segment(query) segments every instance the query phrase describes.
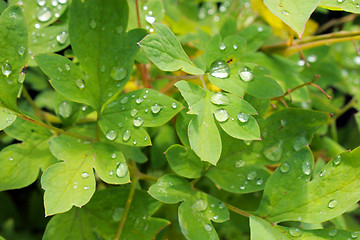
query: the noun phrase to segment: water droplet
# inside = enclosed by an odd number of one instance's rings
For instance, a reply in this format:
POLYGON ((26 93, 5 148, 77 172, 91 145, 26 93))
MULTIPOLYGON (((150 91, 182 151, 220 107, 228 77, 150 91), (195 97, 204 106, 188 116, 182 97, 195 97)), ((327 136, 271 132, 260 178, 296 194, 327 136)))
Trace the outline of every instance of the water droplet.
POLYGON ((219 49, 221 50, 225 50, 226 49, 226 45, 223 43, 221 43, 219 49))
POLYGON ((243 123, 248 122, 248 121, 250 117, 248 114, 244 113, 238 113, 237 117, 239 121, 243 123))
POLYGON ((27 75, 23 72, 21 72, 18 77, 18 81, 19 83, 23 83, 25 79, 25 75, 27 75))
POLYGON ((66 4, 68 0, 59 0, 57 1, 61 4, 66 4))
POLYGON ((338 156, 337 157, 333 159, 333 166, 336 167, 339 165, 340 165, 341 161, 341 156, 340 155, 338 156))
POLYGON ((315 55, 310 55, 309 57, 308 55, 307 61, 312 63, 317 61, 317 56, 315 55))
POLYGON ((218 206, 219 208, 220 209, 221 209, 225 208, 225 203, 223 202, 219 202, 218 206))
POLYGON ((305 135, 301 135, 297 137, 294 142, 293 148, 297 151, 301 149, 303 147, 309 144, 309 140, 307 139, 305 135))
POLYGON ((320 178, 321 177, 325 176, 326 172, 326 170, 322 170, 319 174, 320 178))
POLYGON ((302 235, 303 233, 303 231, 301 229, 297 228, 290 228, 289 230, 289 234, 294 237, 298 237, 302 235))
POLYGON ((152 106, 151 105, 151 109, 152 113, 156 114, 160 112, 162 108, 163 107, 157 104, 156 104, 152 106))
POLYGON ((358 232, 352 232, 351 235, 352 238, 355 239, 358 237, 358 232))
POLYGON ((40 8, 37 13, 37 19, 41 22, 46 22, 50 20, 52 16, 52 14, 51 10, 45 7, 44 8, 40 8))
POLYGON ((63 31, 58 35, 56 36, 56 40, 57 40, 59 44, 65 44, 67 42, 68 38, 68 32, 64 31, 63 31))
POLYGON ((257 28, 258 33, 259 32, 263 32, 263 28, 264 27, 260 26, 258 27, 257 28))
POLYGON ((96 21, 93 19, 91 20, 90 21, 90 28, 95 29, 97 25, 96 21))
POLYGON ((85 83, 82 79, 79 79, 75 80, 75 82, 76 86, 80 89, 83 89, 85 87, 85 83))
POLYGON ((287 124, 286 120, 281 119, 280 122, 281 125, 284 126, 287 124))
POLYGON ((279 145, 274 145, 265 149, 264 149, 263 153, 265 157, 271 161, 279 161, 281 158, 283 151, 281 144, 277 144, 279 145))
POLYGON ((114 175, 114 171, 111 170, 109 173, 110 176, 113 176, 114 175))
POLYGON ((116 175, 120 178, 125 177, 128 172, 128 167, 126 163, 121 163, 117 166, 116 171, 116 175))
POLYGON ((235 166, 238 168, 242 167, 247 163, 243 160, 238 160, 237 162, 236 160, 235 166))
POLYGON ((299 60, 298 59, 297 65, 300 66, 304 66, 305 64, 305 60, 301 60, 303 59, 299 60))
POLYGON ((26 50, 24 46, 20 46, 17 52, 18 52, 18 54, 22 56, 25 52, 25 50, 26 50))
POLYGON ((122 67, 115 67, 111 70, 110 75, 110 77, 114 80, 119 81, 123 80, 127 77, 128 73, 127 69, 126 69, 122 67))
POLYGON ((342 3, 346 0, 337 0, 338 3, 342 3))
POLYGON ((142 103, 144 99, 142 98, 137 98, 136 101, 137 105, 138 104, 142 103))
POLYGON ((89 177, 89 173, 85 172, 83 172, 82 174, 81 172, 81 176, 84 180, 85 179, 89 177))
POLYGON ((172 108, 175 109, 177 108, 177 105, 174 101, 171 105, 172 108))
POLYGON ((66 63, 65 65, 65 69, 68 71, 72 70, 71 69, 70 64, 66 63))
POLYGON ((241 190, 245 190, 246 186, 245 188, 245 185, 241 185, 240 188, 241 190))
POLYGON ((218 220, 220 218, 218 217, 220 216, 217 215, 213 216, 213 218, 214 220, 218 220))
POLYGON ((304 161, 302 164, 302 171, 303 171, 305 175, 310 175, 312 170, 311 163, 307 161, 304 161))
POLYGON ((235 50, 239 47, 235 44, 233 46, 234 51, 235 50))
POLYGON ((85 186, 84 189, 84 190, 88 190, 89 188, 89 186, 85 186))
POLYGON ((211 225, 207 224, 205 224, 204 227, 204 229, 208 232, 212 231, 212 229, 211 225))
POLYGON ((287 173, 290 169, 290 165, 289 164, 285 162, 286 163, 283 163, 280 167, 280 171, 283 173, 287 173))
POLYGON ((118 134, 117 131, 113 130, 108 130, 106 134, 106 138, 112 141, 113 140, 115 140, 118 134))
POLYGON ((12 161, 15 160, 11 157, 9 157, 9 161, 12 161))
POLYGON ((72 107, 68 102, 65 101, 61 102, 58 106, 58 112, 61 117, 66 118, 70 117, 70 116, 72 112, 72 107))
POLYGON ((153 24, 156 20, 156 18, 150 14, 150 11, 149 14, 146 14, 145 17, 146 22, 150 23, 148 24, 153 24))
POLYGON ((257 173, 254 171, 250 172, 247 174, 247 179, 249 180, 253 180, 257 177, 257 173))
POLYGON ((288 11, 284 10, 283 11, 282 9, 281 14, 285 16, 289 16, 290 14, 288 11))
POLYGON ((207 207, 207 203, 204 200, 200 199, 196 201, 195 201, 192 206, 192 209, 199 212, 205 211, 207 207))
POLYGON ((140 127, 144 122, 144 120, 140 117, 138 117, 134 119, 133 122, 133 123, 135 127, 140 127))
POLYGON ((243 66, 245 67, 241 67, 238 71, 238 72, 240 79, 246 82, 249 82, 253 80, 254 76, 251 69, 249 67, 243 66))
POLYGON ((36 0, 36 1, 38 5, 38 6, 42 7, 46 4, 46 0, 36 0))
POLYGON ((125 140, 125 142, 129 140, 131 136, 131 131, 130 130, 125 130, 127 131, 124 131, 122 138, 124 142, 125 140))
POLYGON ((124 97, 120 100, 120 103, 123 104, 127 103, 129 98, 126 96, 124 97))
POLYGON ((58 6, 58 1, 56 0, 52 0, 51 3, 51 5, 55 7, 58 6))
POLYGON ((216 60, 218 61, 214 61, 210 66, 210 75, 214 77, 224 79, 224 78, 228 78, 230 74, 230 68, 227 62, 226 62, 222 60, 216 60))
POLYGON ((256 182, 256 184, 260 186, 261 185, 263 184, 263 179, 259 178, 256 182))
POLYGON ((11 74, 12 70, 12 66, 7 62, 6 63, 2 65, 1 70, 2 68, 2 74, 6 76, 7 77, 11 74))
POLYGON ((216 93, 211 96, 211 102, 216 105, 228 105, 230 102, 229 98, 221 92, 218 92, 216 93))
POLYGON ((137 109, 132 109, 130 112, 131 117, 135 117, 137 115, 138 111, 137 109))
POLYGON ((328 207, 332 209, 336 207, 338 204, 338 202, 334 199, 332 200, 330 200, 328 204, 328 207))
POLYGON ((136 145, 137 144, 137 140, 133 140, 133 144, 136 145))
POLYGON ((336 236, 338 232, 338 230, 334 229, 329 231, 329 236, 332 237, 336 236))
POLYGON ((220 122, 224 122, 229 119, 229 115, 227 111, 224 109, 217 109, 214 114, 217 121, 220 122))

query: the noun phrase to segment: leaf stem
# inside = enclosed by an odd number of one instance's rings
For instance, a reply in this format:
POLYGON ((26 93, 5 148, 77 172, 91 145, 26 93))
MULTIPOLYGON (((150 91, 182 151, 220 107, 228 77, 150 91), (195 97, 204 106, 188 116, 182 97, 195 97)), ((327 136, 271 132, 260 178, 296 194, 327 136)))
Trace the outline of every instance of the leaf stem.
POLYGON ((139 173, 139 179, 141 180, 145 180, 156 181, 160 178, 153 176, 149 175, 139 172, 138 175, 139 173))
POLYGON ((33 109, 35 111, 35 115, 39 118, 43 120, 43 116, 42 111, 38 108, 33 100, 30 95, 25 86, 23 84, 22 89, 22 94, 23 96, 33 109))
POLYGON ((241 215, 249 218, 252 214, 251 214, 248 212, 244 210, 237 208, 234 206, 230 204, 226 203, 225 204, 226 206, 229 210, 241 215))
POLYGON ((135 0, 135 6, 136 10, 137 20, 138 28, 141 28, 141 23, 140 18, 139 7, 138 0, 135 0))
POLYGON ((141 78, 144 86, 146 88, 152 88, 152 85, 150 79, 151 81, 150 74, 150 73, 146 65, 141 63, 140 63, 136 65, 140 73, 141 78))
POLYGON ((201 176, 193 180, 190 184, 191 187, 194 187, 197 182, 206 174, 206 172, 212 168, 212 165, 209 165, 206 169, 205 168, 201 174, 201 176))
POLYGON ((342 108, 341 108, 339 112, 334 115, 332 119, 334 120, 332 121, 335 121, 346 112, 353 107, 354 107, 357 101, 356 97, 354 97, 342 108))
POLYGON ((195 79, 199 79, 200 77, 200 75, 184 75, 180 76, 158 76, 157 79, 170 79, 171 81, 164 86, 164 87, 159 90, 159 92, 164 93, 168 92, 171 89, 175 83, 181 80, 195 79))
POLYGON ((134 170, 133 179, 133 180, 131 183, 129 194, 127 199, 125 205, 124 213, 120 222, 118 228, 115 238, 115 240, 119 240, 120 237, 122 233, 126 220, 130 210, 131 204, 132 203, 136 188, 136 186, 139 180, 140 176, 138 173, 136 166, 136 162, 135 164, 132 160, 132 166, 134 170))

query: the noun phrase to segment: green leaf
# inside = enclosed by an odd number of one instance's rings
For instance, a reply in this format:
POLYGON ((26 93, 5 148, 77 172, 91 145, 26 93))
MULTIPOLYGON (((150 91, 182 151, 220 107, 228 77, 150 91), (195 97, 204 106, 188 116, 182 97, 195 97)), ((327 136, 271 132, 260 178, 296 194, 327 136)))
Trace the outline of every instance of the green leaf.
POLYGON ((220 160, 217 165, 209 170, 206 174, 214 183, 225 190, 229 192, 240 193, 246 193, 258 191, 264 189, 265 184, 270 174, 264 166, 259 165, 258 160, 246 161, 242 160, 242 153, 236 153, 225 158, 220 160))
POLYGON ((50 215, 68 211, 73 205, 80 207, 86 204, 90 199, 95 191, 95 180, 93 168, 95 168, 101 179, 108 183, 117 184, 122 184, 130 182, 128 168, 122 153, 115 148, 106 144, 100 143, 91 144, 90 142, 80 141, 74 138, 67 136, 60 136, 50 140, 49 145, 50 149, 54 156, 63 161, 63 162, 55 164, 48 168, 43 175, 41 180, 42 186, 45 191, 44 199, 45 205, 45 214, 50 215))
POLYGON ((5 10, 7 6, 7 2, 6 2, 3 0, 1 0, 0 3, 0 14, 5 10))
POLYGON ((2 130, 6 128, 12 124, 15 121, 17 116, 11 111, 5 108, 0 107, 0 130, 2 130))
POLYGON ((175 144, 170 147, 170 148, 166 150, 166 154, 167 160, 172 170, 177 174, 184 177, 189 178, 197 178, 201 176, 201 174, 205 167, 205 165, 193 151, 183 146, 175 144))
POLYGON ((333 159, 321 170, 319 175, 316 176, 310 181, 313 162, 313 157, 311 151, 307 148, 303 148, 294 154, 277 169, 269 179, 265 187, 263 198, 256 214, 271 222, 294 221, 301 220, 302 222, 313 223, 323 222, 336 217, 342 214, 357 202, 360 198, 359 187, 360 183, 357 170, 359 167, 360 147, 350 152, 346 152, 333 159))
POLYGON ((320 7, 328 8, 332 10, 341 10, 354 13, 360 13, 358 2, 354 1, 337 1, 325 0, 321 0, 320 3, 320 7))
POLYGON ((246 40, 246 48, 247 52, 256 51, 266 42, 271 35, 271 28, 265 25, 251 25, 239 31, 239 36, 245 38, 246 40))
POLYGON ((10 145, 4 148, 0 153, 0 168, 2 169, 2 173, 0 176, 0 191, 11 189, 16 189, 26 187, 35 181, 38 178, 40 167, 44 172, 47 167, 55 162, 54 158, 51 154, 48 148, 48 140, 52 135, 50 131, 18 118, 14 123, 5 130, 7 134, 23 142, 19 144, 10 145))
POLYGON ((319 4, 321 0, 303 0, 301 1, 289 0, 285 2, 278 0, 273 1, 269 0, 264 0, 265 4, 270 11, 293 29, 299 36, 301 38, 303 34, 305 27, 306 22, 307 22, 311 15, 319 4))
POLYGON ((93 98, 97 100, 97 109, 111 97, 119 93, 130 78, 133 67, 133 63, 135 56, 139 49, 138 43, 146 34, 145 30, 140 29, 136 29, 126 32, 128 20, 128 6, 126 0, 112 1, 105 1, 89 0, 85 1, 77 0, 73 0, 70 9, 69 35, 73 51, 78 59, 82 68, 89 77, 87 86, 93 98), (96 51, 90 51, 90 49, 96 49, 96 51))
MULTIPOLYGON (((124 207, 129 193, 129 189, 109 188, 109 189, 98 191, 87 205, 80 209, 73 209, 66 213, 59 214, 53 217, 47 225, 43 239, 46 240, 50 239, 54 240, 77 239, 97 239, 100 237, 103 239, 114 239, 120 221, 124 212, 124 207)), ((161 204, 152 198, 146 193, 136 189, 131 207, 122 232, 121 239, 131 239, 129 240, 142 239, 147 240, 154 239, 157 233, 170 223, 163 219, 151 217, 154 212, 158 210, 161 204)))
POLYGON ((360 113, 357 113, 355 116, 356 122, 360 133, 360 113))
POLYGON ((156 66, 160 69, 164 71, 174 71, 181 70, 190 74, 199 75, 204 74, 203 70, 196 67, 191 61, 184 51, 181 45, 176 38, 169 28, 164 25, 165 24, 155 23, 153 26, 157 34, 149 34, 139 43, 142 49, 145 53, 156 66))
POLYGON ((305 230, 294 228, 284 227, 272 224, 260 218, 254 216, 250 216, 251 239, 256 240, 290 240, 294 239, 303 240, 325 240, 332 239, 341 240, 356 239, 359 234, 356 232, 352 232, 343 230, 331 229, 305 230))
POLYGON ((1 67, 0 82, 0 101, 2 105, 12 110, 17 110, 17 102, 16 104, 18 94, 22 85, 18 80, 23 67, 26 65, 27 59, 27 38, 28 36, 24 16, 20 7, 16 5, 12 5, 2 12, 0 19, 0 63, 1 67))
POLYGON ((148 191, 151 196, 163 202, 173 204, 178 202, 182 202, 178 209, 180 227, 182 232, 186 239, 219 239, 215 230, 210 221, 217 222, 223 222, 229 219, 229 213, 224 203, 211 196, 204 193, 192 190, 188 182, 184 179, 175 175, 165 175, 159 179, 156 184, 152 185, 148 191))
POLYGON ((144 127, 155 127, 163 125, 167 122, 182 109, 182 105, 175 100, 152 89, 142 89, 124 94, 119 96, 106 106, 103 111, 99 120, 99 126, 107 138, 117 143, 121 143, 133 146, 146 146, 151 144, 150 138, 144 127))

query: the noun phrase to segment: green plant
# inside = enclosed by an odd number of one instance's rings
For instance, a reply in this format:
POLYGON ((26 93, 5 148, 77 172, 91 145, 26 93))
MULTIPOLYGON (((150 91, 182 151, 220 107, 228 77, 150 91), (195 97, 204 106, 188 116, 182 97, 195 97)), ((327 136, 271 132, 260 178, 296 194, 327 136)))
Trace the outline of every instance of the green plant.
POLYGON ((347 0, 250 1, 238 0, 201 1, 183 0, 11 0, 7 2, 0 0, 0 126, 2 131, 0 137, 0 234, 8 239, 179 239, 247 239, 259 240, 282 239, 360 239, 358 216, 360 212, 357 203, 360 198, 360 148, 355 148, 360 145, 359 78, 360 52, 356 46, 360 36, 359 27, 355 24, 360 2, 347 0), (331 16, 329 9, 353 12, 319 26, 309 17, 316 10, 315 16, 331 16))

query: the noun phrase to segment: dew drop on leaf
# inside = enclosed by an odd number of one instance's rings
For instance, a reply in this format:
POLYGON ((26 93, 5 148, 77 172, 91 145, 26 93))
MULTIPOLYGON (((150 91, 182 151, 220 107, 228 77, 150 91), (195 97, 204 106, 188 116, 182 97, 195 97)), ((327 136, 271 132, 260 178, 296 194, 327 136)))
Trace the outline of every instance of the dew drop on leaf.
POLYGON ((133 144, 136 145, 137 144, 137 140, 133 140, 133 144))
POLYGON ((147 21, 149 24, 153 24, 156 20, 156 18, 150 14, 150 10, 148 15, 147 13, 145 16, 146 23, 147 21))
POLYGON ((313 63, 317 61, 317 56, 315 55, 310 55, 309 57, 308 55, 307 61, 311 63, 313 63))
POLYGON ((115 175, 114 174, 114 171, 110 171, 109 174, 111 176, 115 175))
POLYGON ((257 177, 257 173, 254 171, 250 172, 247 174, 247 179, 251 181, 252 180, 253 180, 257 177))
POLYGON ((320 178, 321 177, 325 176, 326 172, 326 170, 322 170, 319 174, 320 178))
POLYGON ((337 0, 338 3, 342 3, 346 0, 337 0))
POLYGON ((131 117, 135 117, 137 115, 138 111, 137 109, 132 109, 130 112, 131 117))
POLYGON ((116 171, 116 175, 120 178, 125 177, 128 172, 128 167, 126 163, 121 163, 117 166, 116 171))
POLYGON ((116 139, 118 133, 116 132, 118 131, 112 130, 108 130, 106 134, 106 138, 112 141, 112 140, 116 139))
POLYGON ((220 216, 217 215, 213 216, 213 218, 214 220, 218 220, 220 218, 218 217, 220 216))
POLYGON ((62 45, 66 43, 68 39, 68 32, 64 31, 63 31, 58 35, 57 34, 56 39, 58 43, 62 45))
POLYGON ((289 234, 294 237, 298 237, 302 235, 303 233, 303 231, 301 229, 297 228, 290 228, 289 230, 289 234))
POLYGON ((330 200, 328 204, 328 207, 332 209, 336 207, 338 204, 338 202, 334 199, 332 200, 330 200))
POLYGON ((352 238, 355 239, 358 237, 358 232, 352 232, 351 235, 352 238))
POLYGON ((336 167, 339 165, 340 165, 341 161, 341 156, 340 155, 338 156, 337 157, 333 159, 333 166, 336 167))
POLYGON ((89 186, 85 186, 84 189, 84 190, 88 190, 89 188, 89 186))
POLYGON ((263 153, 266 158, 271 161, 279 161, 281 158, 283 150, 281 146, 281 144, 276 144, 278 145, 275 145, 268 147, 264 149, 263 153))
POLYGON ((284 10, 283 11, 282 9, 281 14, 285 16, 289 16, 290 14, 288 11, 284 10))
POLYGON ((290 165, 289 164, 285 162, 286 163, 283 163, 280 167, 280 171, 283 173, 287 173, 290 169, 290 165))
POLYGON ((142 103, 144 99, 142 98, 137 98, 136 101, 137 104, 141 104, 142 103))
POLYGON ((23 72, 21 72, 18 77, 18 81, 19 83, 23 83, 25 79, 25 75, 27 75, 23 72))
POLYGON ((70 64, 65 64, 65 69, 68 71, 72 70, 71 69, 70 64))
POLYGON ((235 44, 233 46, 234 51, 235 50, 239 47, 235 44))
POLYGON ((115 154, 114 152, 111 156, 112 159, 115 159, 117 156, 116 152, 115 154))
POLYGON ((61 102, 58 106, 58 112, 61 117, 66 118, 70 117, 70 116, 72 112, 72 107, 68 102, 65 101, 61 102))
POLYGON ((217 121, 220 122, 224 122, 229 119, 229 115, 227 111, 224 109, 217 109, 214 114, 217 121))
POLYGON ((7 77, 11 74, 12 70, 12 66, 7 62, 6 63, 2 65, 1 70, 2 70, 2 74, 7 77))
POLYGON ((302 171, 303 171, 305 175, 310 175, 311 173, 311 169, 312 171, 311 167, 311 163, 307 161, 304 161, 302 164, 302 171))
POLYGON ((90 21, 90 25, 89 23, 90 27, 90 28, 95 29, 97 25, 96 21, 93 19, 91 20, 90 21))
POLYGON ((157 104, 156 104, 152 106, 151 107, 151 112, 155 114, 159 113, 161 110, 162 108, 163 107, 157 104))
POLYGON ((138 117, 133 120, 133 125, 136 127, 140 127, 144 122, 144 120, 140 117, 138 117))
POLYGON ((12 161, 15 160, 11 157, 9 157, 9 161, 12 161))
POLYGON ((309 144, 309 142, 307 138, 306 139, 305 135, 301 135, 299 136, 295 139, 293 147, 295 151, 297 151, 301 149, 303 147, 309 144))
POLYGON ((41 22, 46 22, 50 20, 52 16, 52 14, 51 10, 45 7, 44 8, 40 8, 37 13, 37 19, 41 22))
POLYGON ((83 89, 85 87, 85 83, 82 79, 79 79, 75 80, 75 82, 76 86, 80 89, 83 89))
POLYGON ((89 177, 89 173, 87 172, 83 172, 82 174, 81 172, 81 176, 84 180, 85 179, 89 177))
POLYGON ((195 201, 192 206, 192 209, 199 212, 205 211, 207 207, 207 203, 203 200, 201 199, 199 199, 195 201))
POLYGON ((220 209, 221 209, 225 208, 225 203, 223 202, 219 202, 218 206, 219 208, 220 209))
POLYGON ((115 67, 111 70, 110 75, 110 76, 113 80, 118 81, 120 81, 125 79, 127 77, 128 73, 127 69, 122 67, 115 67))
POLYGON ((260 185, 259 186, 263 184, 263 179, 259 178, 256 182, 256 185, 260 185))
POLYGON ((286 120, 282 119, 280 121, 281 126, 286 126, 287 123, 286 120))
POLYGON ((177 108, 177 105, 174 101, 171 105, 172 108, 175 109, 177 108))
POLYGON ((226 49, 226 45, 223 43, 221 43, 219 49, 221 50, 225 50, 226 49))
POLYGON ((249 82, 253 80, 254 76, 252 72, 251 68, 244 66, 245 67, 241 67, 238 71, 238 72, 240 79, 244 81, 245 82, 249 82))
POLYGON ((334 229, 329 231, 329 236, 332 237, 336 236, 338 232, 338 230, 334 229))
POLYGON ((59 0, 57 1, 61 4, 65 4, 69 1, 67 0, 59 0))
POLYGON ((212 229, 211 225, 207 224, 205 224, 204 227, 204 229, 208 232, 212 231, 212 229))
POLYGON ((245 185, 241 185, 240 188, 241 190, 245 190, 246 186, 245 188, 245 185))
POLYGON ((230 74, 230 68, 227 62, 226 62, 222 60, 216 60, 218 61, 214 61, 210 66, 210 75, 214 77, 224 79, 224 78, 228 78, 230 74))
POLYGON ((236 161, 235 165, 237 169, 238 168, 243 167, 246 163, 244 160, 240 160, 236 161))
POLYGON ((228 105, 230 102, 229 98, 224 94, 222 92, 218 92, 214 94, 211 97, 211 102, 216 105, 228 105))
POLYGON ((250 117, 248 114, 244 113, 238 113, 237 117, 239 121, 243 123, 248 122, 248 121, 250 117))
POLYGON ((36 0, 36 1, 39 7, 40 6, 41 7, 45 5, 46 4, 46 0, 36 0))
POLYGON ((116 222, 120 222, 122 218, 124 212, 124 208, 120 207, 119 208, 115 208, 113 213, 112 215, 112 219, 116 222))
POLYGON ((24 46, 20 46, 18 49, 18 51, 17 51, 20 56, 21 56, 25 53, 25 49, 26 50, 24 46))
POLYGON ((129 98, 126 96, 124 96, 120 101, 121 104, 123 104, 127 103, 129 98))
POLYGON ((125 130, 127 131, 124 131, 122 138, 124 142, 125 140, 125 142, 129 140, 131 136, 131 131, 130 130, 125 130))

